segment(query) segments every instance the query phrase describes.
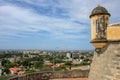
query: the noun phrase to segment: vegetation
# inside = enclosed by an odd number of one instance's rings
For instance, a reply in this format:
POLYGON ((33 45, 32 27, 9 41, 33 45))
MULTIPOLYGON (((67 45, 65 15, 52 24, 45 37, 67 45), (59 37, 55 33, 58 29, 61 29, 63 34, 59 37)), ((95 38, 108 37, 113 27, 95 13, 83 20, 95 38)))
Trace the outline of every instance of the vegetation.
POLYGON ((9 69, 10 68, 16 66, 15 64, 10 62, 9 60, 3 59, 2 59, 1 63, 4 68, 3 71, 4 72, 7 74, 10 72, 9 69))
POLYGON ((51 66, 43 65, 42 69, 40 70, 43 71, 53 71, 53 67, 52 69, 51 66))
POLYGON ((36 72, 35 70, 28 70, 24 73, 26 74, 36 72))
POLYGON ((61 66, 56 68, 55 67, 55 71, 63 70, 67 70, 66 67, 67 66, 61 66))
POLYGON ((0 75, 0 80, 5 80, 9 77, 8 76, 2 75, 1 77, 0 75))
MULTIPOLYGON (((1 64, 3 67, 3 73, 1 74, 6 74, 4 73, 8 74, 10 73, 9 68, 14 67, 22 67, 22 68, 25 72, 25 74, 41 71, 54 71, 67 70, 68 68, 71 69, 71 67, 79 66, 84 65, 90 65, 92 57, 92 55, 85 52, 79 54, 75 54, 74 52, 73 57, 74 61, 75 60, 79 59, 77 60, 81 59, 82 61, 79 63, 75 64, 71 63, 73 62, 68 60, 70 59, 66 57, 66 53, 68 52, 52 52, 49 54, 40 54, 42 53, 36 54, 32 53, 28 53, 24 55, 22 52, 16 51, 2 51, 4 52, 0 52, 0 58, 1 64), (11 58, 20 57, 20 59, 12 62, 7 58, 9 58, 13 57, 11 58), (52 65, 47 65, 44 63, 48 61, 50 63, 52 63, 52 65), (60 66, 56 66, 58 64, 63 64, 60 66), (56 68, 53 68, 53 64, 55 67, 56 68)), ((0 80, 3 80, 1 79, 6 78, 6 76, 2 76, 2 78, 0 78, 0 80)), ((76 53, 78 53, 77 51, 76 53)))
POLYGON ((38 61, 34 63, 34 66, 35 68, 40 70, 43 66, 43 62, 42 61, 38 61))
POLYGON ((8 52, 2 51, 0 54, 0 59, 9 58, 15 56, 17 56, 22 57, 22 53, 17 51, 6 51, 8 52))

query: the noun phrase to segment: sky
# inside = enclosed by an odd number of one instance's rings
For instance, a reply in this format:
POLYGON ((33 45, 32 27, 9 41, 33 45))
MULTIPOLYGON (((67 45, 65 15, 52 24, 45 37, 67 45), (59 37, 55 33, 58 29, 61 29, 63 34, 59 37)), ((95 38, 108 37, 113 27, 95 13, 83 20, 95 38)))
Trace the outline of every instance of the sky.
POLYGON ((52 50, 93 50, 94 48, 90 43, 90 34, 91 36, 90 27, 90 21, 89 16, 94 8, 99 4, 107 9, 110 14, 111 14, 110 23, 120 22, 120 10, 119 6, 120 0, 0 0, 0 49, 33 49, 52 50))

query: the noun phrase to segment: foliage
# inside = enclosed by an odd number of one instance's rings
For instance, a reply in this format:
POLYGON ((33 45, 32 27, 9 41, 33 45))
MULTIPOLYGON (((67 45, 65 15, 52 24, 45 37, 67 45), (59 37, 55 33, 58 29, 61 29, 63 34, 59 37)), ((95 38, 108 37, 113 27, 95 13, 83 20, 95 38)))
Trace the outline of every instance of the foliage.
POLYGON ((43 61, 43 57, 40 55, 37 57, 30 58, 31 61, 43 61))
POLYGON ((22 60, 21 64, 26 67, 29 66, 30 67, 31 66, 31 62, 30 59, 23 59, 23 62, 22 60))
POLYGON ((28 70, 24 73, 26 74, 36 72, 35 70, 28 70))
POLYGON ((38 61, 34 63, 34 66, 35 68, 40 70, 41 67, 42 69, 43 63, 42 61, 38 61))
POLYGON ((72 65, 71 61, 68 61, 64 64, 70 67, 68 68, 71 70, 72 65))
POLYGON ((51 66, 45 65, 44 64, 41 70, 42 71, 53 71, 53 67, 52 69, 51 66))
POLYGON ((65 64, 65 65, 70 66, 72 65, 71 61, 67 61, 65 64))
POLYGON ((17 56, 22 57, 22 53, 21 52, 13 51, 8 51, 6 52, 1 52, 0 57, 0 59, 9 58, 15 56, 17 56))
POLYGON ((64 70, 66 70, 66 67, 65 66, 61 66, 56 68, 55 67, 55 71, 64 70))
POLYGON ((10 61, 6 59, 2 59, 1 64, 3 65, 1 66, 6 66, 6 64, 10 64, 10 61))
POLYGON ((91 61, 89 58, 87 58, 83 60, 86 62, 91 61))
POLYGON ((8 76, 2 75, 1 77, 0 75, 0 80, 5 80, 9 77, 8 76))
POLYGON ((9 69, 10 68, 15 66, 15 64, 10 62, 10 61, 6 59, 2 59, 1 63, 3 67, 4 67, 3 72, 6 72, 8 74, 10 72, 9 69))
POLYGON ((67 60, 66 56, 66 52, 50 52, 50 54, 43 54, 45 55, 31 53, 27 54, 26 54, 23 56, 27 56, 25 57, 21 56, 24 54, 21 53, 23 52, 15 51, 4 51, 2 52, 1 50, 0 54, 1 52, 0 57, 0 59, 2 63, 3 68, 4 66, 3 72, 4 74, 4 72, 8 74, 9 72, 9 68, 14 67, 18 67, 23 66, 23 70, 27 70, 26 74, 27 73, 31 73, 34 72, 38 70, 45 71, 53 71, 53 69, 51 66, 44 65, 44 61, 46 61, 54 63, 54 64, 58 63, 62 63, 66 64, 63 66, 59 66, 61 67, 53 68, 57 71, 62 70, 64 70, 69 67, 71 70, 71 67, 75 66, 88 65, 91 63, 92 55, 94 54, 88 54, 88 52, 84 52, 77 54, 73 54, 73 59, 79 59, 84 60, 79 64, 72 64, 71 61, 65 61, 67 60), (18 56, 21 57, 21 60, 20 60, 16 62, 12 63, 8 60, 7 59, 7 58, 14 57, 14 56, 18 56), (30 58, 30 55, 37 55, 35 56, 31 56, 30 58), (31 69, 35 69, 36 70, 31 70, 31 69))
POLYGON ((90 65, 90 63, 84 62, 82 62, 81 65, 90 65))
POLYGON ((72 67, 81 66, 81 64, 72 64, 72 67))

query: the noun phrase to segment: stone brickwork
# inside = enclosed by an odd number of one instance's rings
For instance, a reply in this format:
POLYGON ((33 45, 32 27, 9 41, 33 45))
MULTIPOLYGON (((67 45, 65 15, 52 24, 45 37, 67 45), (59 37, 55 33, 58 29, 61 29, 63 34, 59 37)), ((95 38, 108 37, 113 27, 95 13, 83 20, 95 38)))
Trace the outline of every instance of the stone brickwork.
POLYGON ((63 78, 87 78, 88 76, 89 70, 73 70, 71 71, 66 71, 52 72, 41 72, 29 74, 20 76, 16 76, 8 79, 9 80, 48 80, 55 79, 60 78, 58 79, 63 78))
POLYGON ((6 80, 49 80, 52 76, 53 73, 51 72, 45 72, 43 73, 40 72, 36 73, 29 74, 23 75, 21 75, 13 77, 12 77, 6 80))
POLYGON ((88 77, 89 71, 87 70, 74 70, 70 71, 61 71, 53 73, 53 78, 87 78, 88 77))
POLYGON ((93 62, 92 62, 89 75, 89 80, 120 80, 120 42, 108 42, 108 47, 107 45, 106 49, 104 48, 103 52, 99 53, 99 54, 96 52, 94 52, 93 62))
MULTIPOLYGON (((120 40, 120 26, 111 26, 107 27, 107 40, 113 40, 111 41, 116 40, 120 40)), ((120 23, 119 22, 119 24, 120 24, 120 23)))

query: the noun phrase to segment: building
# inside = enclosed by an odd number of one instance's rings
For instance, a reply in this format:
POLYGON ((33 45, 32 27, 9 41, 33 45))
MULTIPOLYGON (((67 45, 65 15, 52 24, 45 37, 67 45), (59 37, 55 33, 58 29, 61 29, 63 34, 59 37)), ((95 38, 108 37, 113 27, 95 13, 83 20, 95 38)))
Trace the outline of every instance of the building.
POLYGON ((93 60, 90 68, 89 79, 90 80, 120 80, 120 25, 119 21, 118 23, 111 24, 109 23, 109 19, 111 15, 110 14, 107 10, 107 9, 99 5, 95 8, 94 8, 90 16, 91 24, 91 42, 92 44, 95 48, 93 60))
POLYGON ((18 72, 22 69, 20 68, 11 68, 9 69, 12 75, 13 74, 18 74, 18 72))
POLYGON ((72 53, 67 53, 66 56, 68 59, 72 59, 72 53))
POLYGON ((0 63, 0 77, 2 74, 2 69, 1 60, 0 63))

